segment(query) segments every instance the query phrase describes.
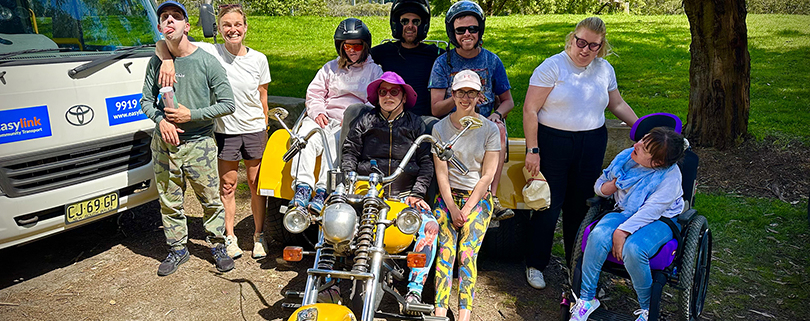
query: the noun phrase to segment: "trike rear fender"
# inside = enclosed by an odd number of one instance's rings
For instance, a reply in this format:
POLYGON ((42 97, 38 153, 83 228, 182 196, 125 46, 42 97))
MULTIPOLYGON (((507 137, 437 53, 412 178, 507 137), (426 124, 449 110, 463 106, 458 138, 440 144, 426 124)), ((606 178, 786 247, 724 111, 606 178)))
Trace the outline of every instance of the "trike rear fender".
MULTIPOLYGON (((289 200, 293 198, 292 181, 291 170, 293 161, 284 163, 282 157, 288 151, 290 134, 285 130, 281 129, 274 132, 269 138, 264 151, 259 174, 258 183, 258 190, 260 195, 265 196, 270 196, 289 200)), ((320 165, 319 157, 315 167, 317 172, 320 165)))

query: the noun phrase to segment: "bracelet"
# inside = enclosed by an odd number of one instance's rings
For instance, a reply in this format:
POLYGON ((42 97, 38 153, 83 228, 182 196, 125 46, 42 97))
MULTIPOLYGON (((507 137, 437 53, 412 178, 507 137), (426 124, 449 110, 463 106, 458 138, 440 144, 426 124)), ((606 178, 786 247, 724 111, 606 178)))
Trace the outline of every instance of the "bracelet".
POLYGON ((498 115, 502 121, 504 120, 504 116, 499 112, 497 110, 493 110, 492 114, 493 113, 494 113, 498 115))

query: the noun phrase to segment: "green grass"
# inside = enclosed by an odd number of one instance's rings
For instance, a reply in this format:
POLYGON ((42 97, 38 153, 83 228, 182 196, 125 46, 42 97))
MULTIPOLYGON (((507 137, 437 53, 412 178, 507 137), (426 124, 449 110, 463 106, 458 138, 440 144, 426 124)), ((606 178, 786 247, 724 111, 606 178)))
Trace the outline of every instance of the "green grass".
MULTIPOLYGON (((751 102, 749 131, 759 139, 772 135, 810 142, 810 132, 806 128, 810 115, 810 86, 805 85, 810 78, 810 31, 810 16, 768 15, 749 15, 747 20, 751 63, 751 102)), ((662 111, 671 112, 685 119, 688 107, 689 88, 689 45, 691 41, 688 22, 685 15, 663 16, 602 15, 608 26, 608 37, 617 55, 607 57, 616 70, 620 92, 639 115, 662 111)), ((307 86, 319 68, 327 61, 336 57, 332 39, 335 26, 342 18, 322 17, 259 17, 249 17, 250 28, 245 44, 268 55, 273 80, 269 88, 270 95, 303 97, 307 86)), ((531 72, 546 58, 563 50, 563 38, 584 15, 544 15, 528 16, 488 17, 484 47, 499 55, 506 67, 516 105, 508 120, 510 136, 523 137, 521 110, 531 72)), ((362 17, 372 30, 374 43, 391 36, 386 17, 362 17)), ((441 17, 435 17, 428 39, 446 39, 441 17)), ((195 26, 190 34, 202 40, 201 28, 195 26)))
POLYGON ((791 205, 775 199, 744 198, 718 194, 710 195, 699 194, 695 208, 701 214, 707 216, 714 237, 713 256, 709 293, 706 311, 713 313, 716 319, 733 319, 735 315, 748 315, 761 320, 762 316, 749 314, 748 309, 774 314, 780 320, 793 320, 804 319, 810 312, 810 307, 806 303, 810 296, 810 258, 807 254, 810 249, 810 242, 806 201, 791 205))

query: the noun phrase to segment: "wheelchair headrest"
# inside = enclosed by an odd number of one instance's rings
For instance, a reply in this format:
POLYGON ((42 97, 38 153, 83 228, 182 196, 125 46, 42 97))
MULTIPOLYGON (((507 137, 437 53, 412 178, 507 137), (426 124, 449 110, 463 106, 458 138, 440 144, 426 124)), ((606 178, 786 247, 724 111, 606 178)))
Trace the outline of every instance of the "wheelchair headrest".
POLYGON ((651 130, 656 127, 670 127, 676 132, 680 134, 682 129, 682 122, 676 115, 668 113, 653 113, 642 117, 633 124, 630 133, 630 139, 634 141, 638 141, 651 130))

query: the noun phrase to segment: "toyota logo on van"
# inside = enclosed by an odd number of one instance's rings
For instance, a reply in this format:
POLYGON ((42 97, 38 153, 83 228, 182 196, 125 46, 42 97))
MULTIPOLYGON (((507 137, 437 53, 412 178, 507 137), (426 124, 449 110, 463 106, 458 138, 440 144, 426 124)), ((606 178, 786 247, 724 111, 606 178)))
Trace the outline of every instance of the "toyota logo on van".
POLYGON ((67 121, 71 124, 75 126, 81 126, 85 125, 89 123, 93 120, 94 116, 94 112, 92 108, 86 105, 74 105, 68 109, 65 115, 67 121))

